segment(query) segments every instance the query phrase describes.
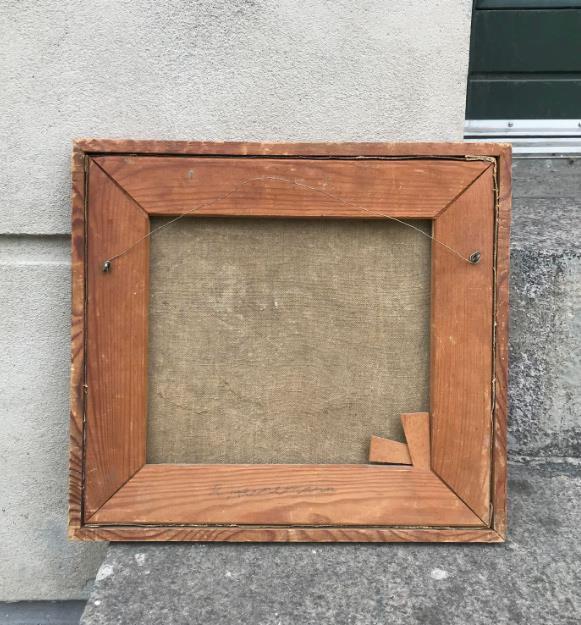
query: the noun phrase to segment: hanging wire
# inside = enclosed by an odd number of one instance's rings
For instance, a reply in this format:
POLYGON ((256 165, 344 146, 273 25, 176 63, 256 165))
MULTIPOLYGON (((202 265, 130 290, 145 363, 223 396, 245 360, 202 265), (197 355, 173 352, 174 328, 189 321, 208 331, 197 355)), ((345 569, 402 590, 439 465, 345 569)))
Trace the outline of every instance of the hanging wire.
POLYGON ((103 262, 102 271, 107 272, 111 271, 113 261, 125 255, 146 239, 150 238, 159 231, 200 210, 211 206, 230 197, 241 188, 254 182, 267 180, 282 182, 300 188, 318 193, 342 204, 371 214, 375 217, 381 217, 401 224, 414 230, 447 250, 469 264, 477 264, 482 256, 477 250, 467 257, 455 249, 419 228, 401 219, 389 215, 377 213, 334 194, 307 184, 277 176, 260 176, 246 179, 234 186, 231 190, 224 194, 200 204, 194 208, 174 218, 155 228, 145 235, 117 254, 108 258, 103 262))

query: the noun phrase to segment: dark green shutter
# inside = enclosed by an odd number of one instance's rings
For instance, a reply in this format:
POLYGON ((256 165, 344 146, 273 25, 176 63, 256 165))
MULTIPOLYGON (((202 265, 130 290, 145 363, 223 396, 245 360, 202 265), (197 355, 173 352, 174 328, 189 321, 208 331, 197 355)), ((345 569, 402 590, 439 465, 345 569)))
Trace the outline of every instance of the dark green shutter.
POLYGON ((581 1, 563 0, 478 0, 473 16, 467 105, 467 119, 558 119, 581 118, 581 1))

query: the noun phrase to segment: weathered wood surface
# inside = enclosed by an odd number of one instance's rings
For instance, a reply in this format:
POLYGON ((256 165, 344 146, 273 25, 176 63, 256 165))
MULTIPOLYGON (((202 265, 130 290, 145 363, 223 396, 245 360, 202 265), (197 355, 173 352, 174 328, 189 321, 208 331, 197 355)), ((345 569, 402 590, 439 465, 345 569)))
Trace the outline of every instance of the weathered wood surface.
POLYGON ((71 278, 72 295, 71 300, 71 362, 69 448, 69 527, 72 532, 82 525, 82 511, 84 456, 85 372, 85 265, 86 244, 85 223, 85 155, 80 149, 74 149, 72 157, 72 189, 71 278))
POLYGON ((492 526, 502 537, 506 537, 507 519, 507 452, 508 410, 508 364, 509 300, 510 227, 511 221, 511 155, 508 150, 498 162, 497 167, 498 182, 496 216, 495 302, 494 315, 495 332, 494 339, 494 404, 492 474, 492 526))
POLYGON ((93 540, 151 542, 173 541, 184 542, 382 542, 390 543, 407 542, 429 543, 436 542, 455 543, 453 542, 497 543, 503 540, 495 531, 488 528, 375 528, 337 527, 320 528, 308 527, 153 527, 92 526, 88 525, 75 532, 73 538, 80 540, 93 540))
POLYGON ((370 440, 369 461, 371 463, 396 464, 411 465, 412 461, 407 444, 373 435, 370 440))
POLYGON ((103 261, 121 250, 128 240, 145 235, 149 230, 149 217, 92 161, 89 170, 87 282, 86 321, 87 327, 86 398, 85 518, 89 517, 145 463, 145 437, 147 402, 147 327, 149 258, 147 241, 131 253, 118 259, 108 274, 102 271, 103 261))
POLYGON ((343 157, 360 158, 373 157, 377 158, 424 157, 436 158, 445 157, 456 157, 463 160, 468 156, 498 157, 510 150, 510 144, 481 142, 408 142, 365 142, 357 143, 344 142, 294 143, 185 141, 79 138, 74 143, 76 149, 94 156, 109 154, 146 155, 150 154, 195 156, 199 155, 214 156, 226 155, 260 157, 297 156, 328 158, 343 157))
POLYGON ((443 525, 480 526, 483 522, 430 471, 406 467, 382 467, 366 465, 146 465, 88 520, 92 523, 115 524, 137 523, 163 525, 182 524, 313 525, 443 525))
POLYGON ((430 432, 429 413, 407 413, 401 415, 401 419, 407 444, 374 436, 371 437, 369 456, 369 462, 392 464, 413 464, 414 468, 430 469, 430 432))
POLYGON ((432 249, 432 338, 431 399, 432 468, 483 520, 488 521, 490 506, 490 488, 492 420, 492 375, 493 361, 494 223, 495 218, 493 168, 491 167, 463 193, 435 222, 433 236, 467 256, 478 250, 481 255, 479 263, 474 265, 465 262, 435 244, 432 249))
POLYGON ((199 216, 291 217, 381 218, 387 215, 398 218, 432 218, 452 202, 489 165, 480 161, 426 160, 404 161, 400 160, 368 161, 297 159, 247 159, 108 156, 95 159, 151 216, 172 216, 191 212, 199 216))

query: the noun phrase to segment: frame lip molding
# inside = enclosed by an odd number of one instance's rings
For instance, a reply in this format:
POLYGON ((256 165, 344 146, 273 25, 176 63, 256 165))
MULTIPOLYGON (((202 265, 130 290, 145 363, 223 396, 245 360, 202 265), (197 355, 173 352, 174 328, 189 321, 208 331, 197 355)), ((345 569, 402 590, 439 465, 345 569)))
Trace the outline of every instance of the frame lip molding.
MULTIPOLYGON (((72 539, 89 540, 216 541, 323 542, 502 542, 506 535, 506 405, 508 306, 508 244, 510 217, 510 182, 511 152, 509 144, 465 143, 265 143, 113 140, 109 139, 81 139, 74 142, 72 163, 73 209, 72 254, 72 334, 69 535, 72 539), (136 477, 140 479, 152 472, 149 468, 168 465, 142 465, 88 515, 86 507, 87 386, 86 335, 87 322, 86 209, 89 194, 88 173, 90 166, 96 167, 125 193, 128 201, 151 214, 103 165, 103 157, 129 157, 245 158, 251 160, 296 159, 300 161, 403 161, 422 160, 439 161, 489 161, 467 186, 431 219, 436 219, 446 212, 467 189, 488 171, 491 175, 494 197, 493 318, 492 356, 494 360, 491 397, 492 423, 490 433, 489 504, 483 521, 482 513, 463 516, 464 521, 439 525, 398 523, 393 525, 328 524, 238 523, 159 522, 154 519, 134 521, 115 516, 113 507, 136 477)), ((399 467, 400 471, 429 474, 443 486, 448 482, 431 468, 399 467)), ((465 502, 447 485, 447 489, 465 507, 465 502)), ((394 471, 395 467, 383 467, 383 471, 394 471)), ((277 467, 282 465, 250 465, 277 467)), ((214 465, 220 467, 237 465, 214 465)))

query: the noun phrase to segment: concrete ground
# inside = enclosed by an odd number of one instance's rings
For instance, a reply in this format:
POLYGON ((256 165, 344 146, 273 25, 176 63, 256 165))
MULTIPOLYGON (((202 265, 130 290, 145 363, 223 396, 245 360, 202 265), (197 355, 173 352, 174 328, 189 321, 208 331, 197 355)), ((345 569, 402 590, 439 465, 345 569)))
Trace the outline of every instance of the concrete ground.
POLYGON ((82 625, 219 625, 237 623, 257 625, 376 625, 386 623, 416 625, 579 625, 581 616, 581 463, 544 461, 510 465, 510 531, 508 543, 495 545, 353 544, 267 544, 245 545, 213 544, 111 544, 82 620, 82 625))

